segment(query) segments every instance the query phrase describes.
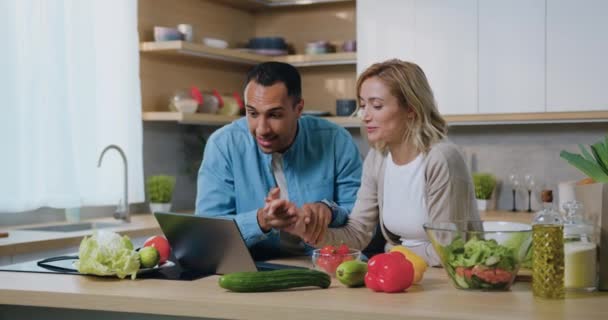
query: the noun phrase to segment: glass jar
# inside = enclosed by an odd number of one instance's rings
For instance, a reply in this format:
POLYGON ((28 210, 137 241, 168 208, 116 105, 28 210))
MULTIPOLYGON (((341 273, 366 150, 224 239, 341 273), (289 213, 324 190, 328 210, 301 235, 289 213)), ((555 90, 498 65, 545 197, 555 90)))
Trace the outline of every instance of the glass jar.
POLYGON ((563 208, 566 213, 564 221, 564 261, 565 265, 564 276, 564 285, 567 290, 575 290, 592 291, 596 289, 597 285, 597 246, 593 238, 594 230, 592 225, 584 221, 582 216, 583 208, 582 203, 575 201, 569 201, 563 204, 563 208))
POLYGON ((544 208, 536 214, 532 225, 533 231, 532 260, 532 287, 534 296, 543 298, 554 299, 563 299, 565 294, 564 279, 564 251, 563 222, 560 214, 554 209, 552 204, 553 198, 551 190, 544 190, 541 194, 544 208))

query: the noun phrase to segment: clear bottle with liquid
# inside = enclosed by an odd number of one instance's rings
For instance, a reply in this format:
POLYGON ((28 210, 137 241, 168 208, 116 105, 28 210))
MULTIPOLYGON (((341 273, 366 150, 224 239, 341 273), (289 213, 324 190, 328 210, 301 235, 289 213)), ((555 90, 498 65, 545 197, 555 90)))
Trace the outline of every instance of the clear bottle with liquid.
POLYGON ((541 194, 541 198, 543 202, 543 209, 536 214, 533 222, 532 273, 532 287, 534 296, 552 299, 560 299, 564 298, 565 291, 564 282, 564 242, 563 221, 559 212, 554 209, 552 204, 553 198, 551 190, 544 190, 541 194))
POLYGON ((592 225, 585 222, 582 215, 583 207, 581 203, 576 201, 568 201, 562 206, 566 213, 564 221, 564 250, 565 254, 564 259, 565 264, 564 277, 564 285, 567 290, 571 290, 594 291, 597 285, 597 246, 593 237, 594 229, 592 225))

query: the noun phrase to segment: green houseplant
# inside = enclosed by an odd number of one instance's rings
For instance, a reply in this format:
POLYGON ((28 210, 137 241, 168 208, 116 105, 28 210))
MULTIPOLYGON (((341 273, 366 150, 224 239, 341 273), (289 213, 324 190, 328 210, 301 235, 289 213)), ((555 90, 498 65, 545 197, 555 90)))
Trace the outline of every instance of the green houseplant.
POLYGON ((591 153, 583 145, 579 145, 581 153, 579 154, 571 153, 564 150, 560 152, 560 157, 562 158, 585 174, 594 181, 602 183, 608 183, 608 134, 604 139, 604 141, 599 141, 589 146, 591 153))
POLYGON ((473 173, 473 179, 475 190, 475 194, 479 210, 486 210, 490 209, 489 203, 493 195, 496 184, 496 178, 492 174, 486 173, 473 173))
POLYGON ((173 192, 175 185, 175 177, 164 175, 157 175, 151 176, 146 180, 146 186, 150 208, 151 212, 156 212, 161 211, 166 212, 170 210, 171 206, 171 201, 173 192))

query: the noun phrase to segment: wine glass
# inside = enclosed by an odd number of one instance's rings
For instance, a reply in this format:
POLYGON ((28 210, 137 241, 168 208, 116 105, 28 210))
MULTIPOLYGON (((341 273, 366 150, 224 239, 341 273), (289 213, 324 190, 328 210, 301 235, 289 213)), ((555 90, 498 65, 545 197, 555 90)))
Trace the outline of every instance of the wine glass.
POLYGON ((519 176, 515 173, 511 173, 508 178, 512 187, 513 203, 513 207, 511 211, 516 212, 517 211, 516 206, 516 193, 519 188, 520 188, 520 180, 519 176))
POLYGON ((531 200, 532 192, 534 189, 536 185, 535 177, 531 174, 526 174, 524 177, 525 185, 527 189, 528 193, 528 207, 527 212, 532 212, 531 205, 531 200))

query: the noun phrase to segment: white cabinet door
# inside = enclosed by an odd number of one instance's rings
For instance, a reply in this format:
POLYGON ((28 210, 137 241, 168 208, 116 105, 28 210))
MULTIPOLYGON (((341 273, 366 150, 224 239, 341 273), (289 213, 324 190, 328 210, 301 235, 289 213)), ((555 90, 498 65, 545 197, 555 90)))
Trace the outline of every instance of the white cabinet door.
POLYGON ((545 0, 484 0, 479 2, 479 113, 512 113, 545 112, 545 0))
POLYGON ((608 1, 602 0, 547 0, 547 111, 577 111, 608 110, 608 52, 608 1))
POLYGON ((439 109, 442 114, 476 114, 478 109, 477 92, 478 81, 477 72, 477 40, 477 0, 416 0, 415 5, 415 48, 413 61, 420 65, 426 74, 435 95, 439 109))
POLYGON ((414 0, 357 0, 357 40, 358 44, 357 61, 357 73, 359 74, 372 64, 378 62, 393 58, 398 58, 404 60, 410 60, 413 55, 414 45, 414 0))

